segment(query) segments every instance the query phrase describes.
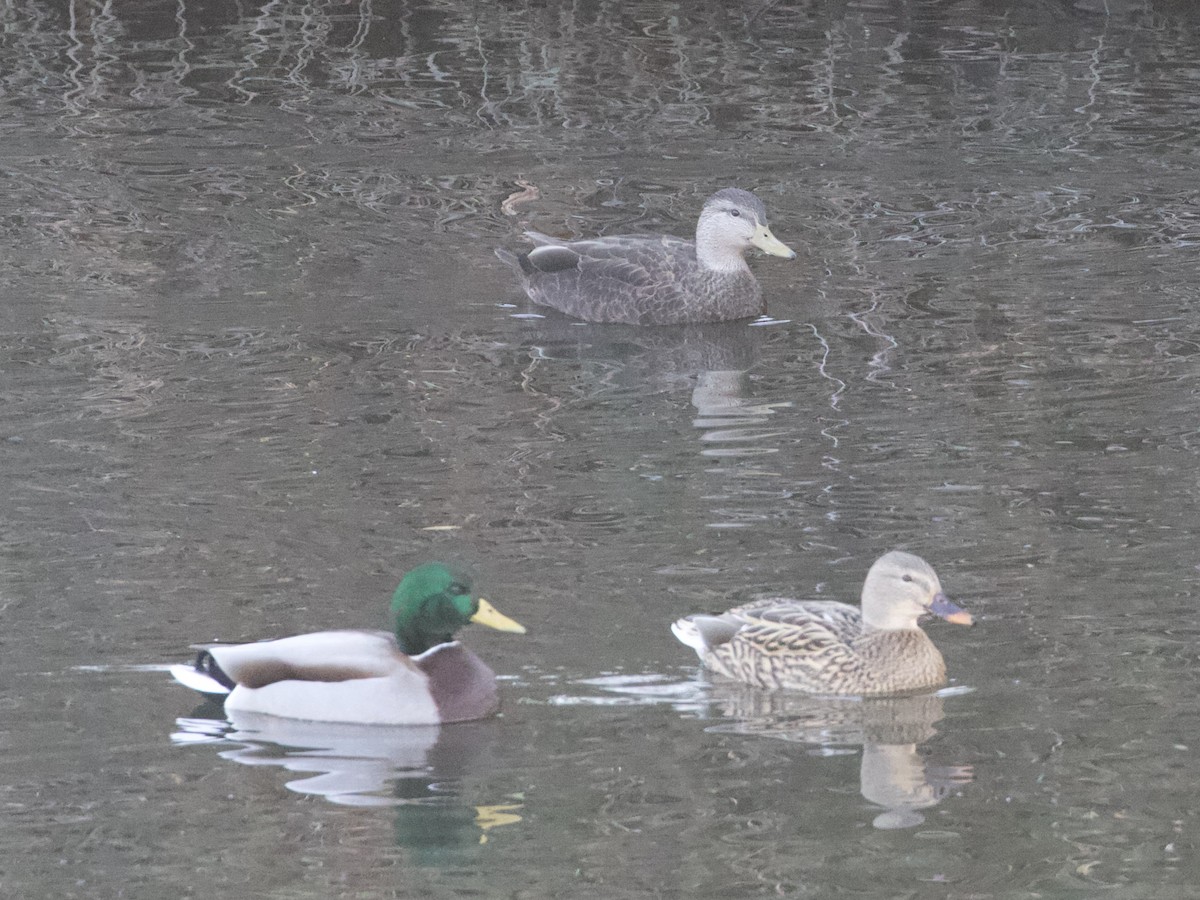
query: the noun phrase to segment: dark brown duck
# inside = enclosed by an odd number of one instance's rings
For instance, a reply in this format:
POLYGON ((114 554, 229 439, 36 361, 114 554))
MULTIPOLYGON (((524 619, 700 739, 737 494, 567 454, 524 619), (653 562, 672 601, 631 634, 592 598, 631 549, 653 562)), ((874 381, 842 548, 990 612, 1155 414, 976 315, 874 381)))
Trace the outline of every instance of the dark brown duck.
POLYGON ((745 261, 745 254, 752 246, 774 256, 792 259, 796 253, 773 236, 768 225, 765 205, 753 193, 730 187, 708 197, 701 211, 694 242, 667 235, 632 234, 569 242, 534 231, 524 232, 538 247, 519 256, 501 248, 496 255, 515 270, 527 294, 534 302, 591 322, 655 325, 715 322, 762 315, 765 311, 761 288, 745 261))

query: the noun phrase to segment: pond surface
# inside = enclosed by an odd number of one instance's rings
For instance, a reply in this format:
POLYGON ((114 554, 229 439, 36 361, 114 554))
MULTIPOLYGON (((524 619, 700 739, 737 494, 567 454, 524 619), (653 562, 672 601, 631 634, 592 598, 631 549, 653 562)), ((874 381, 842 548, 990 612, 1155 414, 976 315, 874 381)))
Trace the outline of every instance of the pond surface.
POLYGON ((85 2, 14 0, 1 8, 0 441, 4 470, 0 570, 0 896, 18 898, 774 897, 1192 898, 1200 871, 1195 785, 1200 509, 1200 200, 1200 12, 1184 0, 701 3, 85 2), (526 638, 472 630, 463 635, 503 678, 503 717, 445 729, 360 730, 225 718, 166 676, 197 640, 248 640, 334 626, 379 627, 399 573, 430 557, 468 564, 484 594, 531 629, 526 638), (928 627, 946 657, 952 686, 938 696, 860 704, 775 696, 707 679, 667 627, 674 618, 772 593, 854 600, 871 560, 898 545, 927 557, 977 628, 928 627), (530 227, 571 236, 644 230, 689 234, 704 196, 729 184, 756 190, 799 260, 754 259, 773 319, 678 330, 587 326, 531 307, 492 252, 530 227))

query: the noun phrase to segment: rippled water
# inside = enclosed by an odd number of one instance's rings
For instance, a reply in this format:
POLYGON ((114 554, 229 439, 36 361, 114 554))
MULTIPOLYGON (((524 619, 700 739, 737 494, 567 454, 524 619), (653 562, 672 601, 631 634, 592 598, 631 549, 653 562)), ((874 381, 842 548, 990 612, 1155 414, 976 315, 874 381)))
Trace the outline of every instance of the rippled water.
POLYGON ((1 233, 0 436, 4 462, 0 610, 0 896, 28 898, 563 896, 1190 897, 1198 870, 1191 762, 1200 737, 1195 678, 1198 488, 1196 251, 1200 17, 1191 2, 795 2, 742 4, 146 3, 11 2, 0 9, 1 233), (399 572, 432 556, 460 560, 530 635, 465 634, 504 679, 505 712, 497 721, 401 733, 233 720, 171 683, 163 669, 195 641, 250 639, 333 625, 377 627, 399 572), (667 630, 672 619, 772 592, 854 599, 872 558, 895 545, 924 554, 979 624, 970 631, 930 625, 953 681, 940 696, 868 703, 774 696, 709 681, 667 630), (531 308, 491 252, 529 227, 564 234, 691 230, 702 197, 729 183, 757 190, 798 261, 754 260, 772 320, 660 330, 584 325, 531 308))

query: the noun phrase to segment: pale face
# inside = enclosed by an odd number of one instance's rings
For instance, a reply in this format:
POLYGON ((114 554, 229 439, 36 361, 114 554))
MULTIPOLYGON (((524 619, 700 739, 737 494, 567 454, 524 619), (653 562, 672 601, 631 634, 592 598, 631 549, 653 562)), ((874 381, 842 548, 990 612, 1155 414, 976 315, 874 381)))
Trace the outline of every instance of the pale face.
POLYGON ((920 617, 927 615, 936 615, 956 624, 970 625, 973 621, 970 615, 954 604, 943 593, 938 576, 931 566, 918 556, 900 551, 892 551, 879 558, 869 570, 862 592, 862 605, 864 620, 871 627, 887 630, 917 628, 920 617))
POLYGON ((704 206, 697 228, 697 243, 704 245, 711 257, 736 256, 739 260, 751 246, 756 224, 753 214, 736 204, 725 202, 714 202, 704 206))
POLYGON ((790 259, 795 257, 795 252, 774 237, 767 224, 765 208, 753 195, 743 191, 721 191, 709 198, 702 211, 697 229, 697 243, 704 246, 704 254, 709 265, 719 268, 742 268, 742 256, 753 246, 771 255, 790 259))

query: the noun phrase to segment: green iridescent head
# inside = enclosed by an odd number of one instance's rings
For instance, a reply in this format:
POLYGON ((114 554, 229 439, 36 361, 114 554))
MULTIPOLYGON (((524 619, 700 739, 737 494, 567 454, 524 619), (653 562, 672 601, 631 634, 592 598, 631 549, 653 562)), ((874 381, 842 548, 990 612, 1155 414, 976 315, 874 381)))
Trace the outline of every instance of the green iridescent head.
POLYGON ((486 600, 472 595, 468 580, 441 563, 427 563, 415 568, 405 575, 393 595, 391 606, 397 640, 402 651, 409 655, 418 655, 435 646, 452 640, 455 633, 466 624, 476 622, 502 631, 525 633, 525 627, 500 613, 486 600))

